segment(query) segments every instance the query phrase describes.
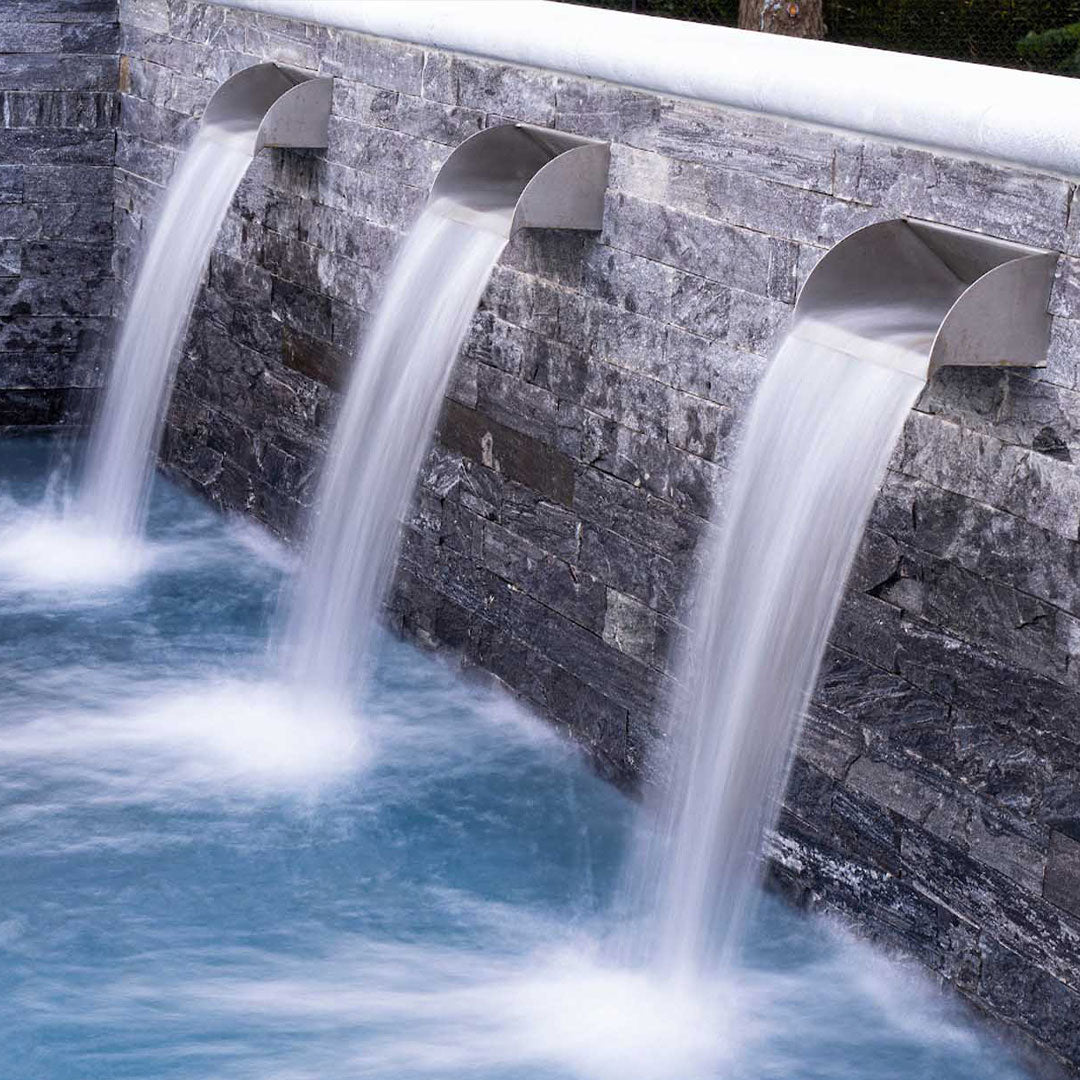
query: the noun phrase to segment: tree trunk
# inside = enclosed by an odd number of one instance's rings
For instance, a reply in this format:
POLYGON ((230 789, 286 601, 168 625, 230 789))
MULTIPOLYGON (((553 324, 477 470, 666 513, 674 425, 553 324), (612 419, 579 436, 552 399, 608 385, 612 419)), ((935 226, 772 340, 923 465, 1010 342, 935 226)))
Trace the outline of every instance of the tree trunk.
POLYGON ((743 29, 762 31, 797 37, 821 39, 824 35, 823 0, 739 0, 739 26, 743 29))

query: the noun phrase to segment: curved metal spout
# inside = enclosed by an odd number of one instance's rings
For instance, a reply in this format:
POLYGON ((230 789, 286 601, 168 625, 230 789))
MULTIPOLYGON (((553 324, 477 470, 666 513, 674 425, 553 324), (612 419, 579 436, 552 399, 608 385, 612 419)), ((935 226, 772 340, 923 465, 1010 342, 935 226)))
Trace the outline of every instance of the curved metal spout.
POLYGON ((874 361, 902 368, 923 379, 943 365, 998 366, 1044 366, 1051 324, 1047 310, 1058 254, 939 225, 897 218, 857 230, 833 247, 811 272, 796 305, 793 335, 819 340, 874 361))
POLYGON ((213 94, 203 114, 201 128, 203 132, 255 155, 264 147, 325 148, 332 95, 332 78, 310 76, 298 70, 274 63, 261 63, 244 69, 223 82, 213 94))
POLYGON ((524 124, 504 124, 480 131, 463 142, 451 154, 436 177, 429 202, 447 216, 509 237, 522 228, 580 229, 594 231, 601 230, 610 156, 609 143, 524 124))

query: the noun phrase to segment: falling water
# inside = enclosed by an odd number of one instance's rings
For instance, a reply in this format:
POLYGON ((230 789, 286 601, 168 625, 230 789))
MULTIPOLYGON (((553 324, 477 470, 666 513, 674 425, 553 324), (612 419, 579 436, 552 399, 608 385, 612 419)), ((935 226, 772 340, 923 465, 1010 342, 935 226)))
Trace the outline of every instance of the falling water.
POLYGON ((493 268, 506 241, 504 233, 483 227, 450 218, 438 202, 423 213, 401 248, 373 324, 363 345, 334 435, 315 504, 316 514, 310 549, 292 596, 285 634, 285 650, 294 680, 332 694, 346 685, 352 668, 362 661, 393 566, 401 517, 406 508, 437 418, 452 365, 493 268))
POLYGON ((724 526, 698 585, 689 644, 682 659, 678 741, 672 779, 656 832, 644 842, 631 869, 631 893, 652 922, 647 959, 674 979, 690 979, 733 959, 758 892, 759 860, 765 834, 777 816, 801 723, 843 588, 875 495, 906 416, 922 386, 915 353, 902 346, 926 344, 923 329, 895 321, 895 309, 840 328, 803 323, 782 346, 756 395, 733 476, 724 526), (858 332, 893 320, 886 342, 865 340, 858 332))
POLYGON ((210 252, 234 194, 252 158, 244 131, 235 132, 235 141, 226 141, 217 130, 204 129, 186 154, 171 182, 138 275, 113 361, 103 403, 92 432, 77 510, 97 531, 116 538, 129 537, 141 531, 155 456, 181 341, 210 252))

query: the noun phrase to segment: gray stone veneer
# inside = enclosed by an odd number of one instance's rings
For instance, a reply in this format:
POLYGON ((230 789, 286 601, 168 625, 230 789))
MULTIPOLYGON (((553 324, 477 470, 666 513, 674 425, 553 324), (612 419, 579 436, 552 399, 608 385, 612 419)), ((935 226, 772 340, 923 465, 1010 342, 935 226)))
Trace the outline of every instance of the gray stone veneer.
MULTIPOLYGON (((162 456, 168 470, 225 508, 250 514, 295 538, 311 496, 342 383, 393 251, 451 146, 486 125, 511 118, 613 139, 613 168, 603 235, 520 235, 499 265, 460 360, 405 536, 391 615, 398 628, 493 673, 582 742, 605 774, 630 787, 649 773, 648 746, 658 738, 697 545, 724 481, 741 415, 802 282, 822 252, 857 225, 907 214, 1067 252, 1053 297, 1054 337, 1045 371, 943 370, 910 417, 873 516, 814 698, 770 863, 773 882, 808 905, 844 914, 877 939, 915 956, 987 1013, 1012 1025, 1059 1060, 1080 1068, 1080 555, 1080 207, 1072 181, 571 77, 179 0, 132 0, 121 5, 121 106, 116 146, 114 269, 126 284, 151 211, 214 85, 244 65, 272 58, 337 76, 328 152, 262 154, 243 185, 214 253, 182 361, 162 456)), ((72 384, 53 374, 48 321, 23 341, 20 318, 52 316, 75 373, 97 361, 94 346, 73 347, 108 311, 106 276, 90 254, 109 237, 92 209, 110 153, 107 62, 93 78, 72 63, 72 86, 48 104, 34 88, 66 71, 64 56, 48 67, 5 57, 5 74, 30 96, 5 95, 3 138, 27 159, 2 175, 5 275, 4 347, 44 385, 72 384), (54 310, 47 282, 72 286, 54 310), (71 183, 85 175, 88 195, 74 199, 71 183)), ((36 37, 18 19, 0 31, 60 52, 75 20, 36 37)), ((81 0, 62 10, 94 13, 109 6, 81 0)), ((14 0, 28 20, 49 5, 14 0)))
POLYGON ((0 428, 53 426, 80 412, 86 388, 95 385, 108 342, 113 300, 112 260, 113 172, 117 110, 119 24, 117 0, 4 0, 0 12, 0 428))

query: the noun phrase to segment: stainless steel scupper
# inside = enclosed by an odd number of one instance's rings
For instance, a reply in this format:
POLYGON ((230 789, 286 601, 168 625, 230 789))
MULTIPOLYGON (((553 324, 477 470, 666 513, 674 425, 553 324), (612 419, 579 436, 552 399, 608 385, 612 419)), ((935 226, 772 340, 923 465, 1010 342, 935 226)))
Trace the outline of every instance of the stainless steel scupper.
POLYGON ((869 359, 900 367, 925 380, 939 366, 1043 366, 1046 361, 1050 324, 1048 305, 1058 254, 935 224, 897 218, 874 224, 853 232, 830 250, 813 269, 797 302, 792 334, 823 341, 869 359))
POLYGON ((579 229, 597 231, 601 228, 610 157, 609 143, 524 124, 504 124, 480 131, 463 142, 451 154, 439 172, 431 192, 430 204, 451 217, 509 237, 522 228, 579 229))
POLYGON ((204 132, 254 154, 265 147, 326 148, 332 91, 332 78, 313 76, 299 70, 275 63, 262 63, 243 69, 222 83, 214 93, 203 114, 201 125, 204 132))

